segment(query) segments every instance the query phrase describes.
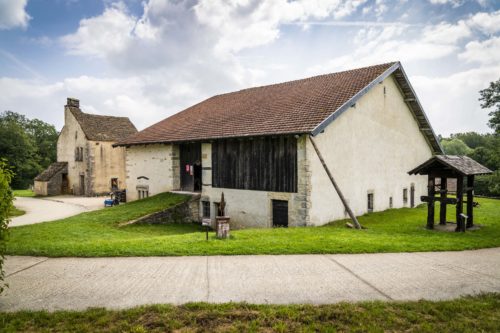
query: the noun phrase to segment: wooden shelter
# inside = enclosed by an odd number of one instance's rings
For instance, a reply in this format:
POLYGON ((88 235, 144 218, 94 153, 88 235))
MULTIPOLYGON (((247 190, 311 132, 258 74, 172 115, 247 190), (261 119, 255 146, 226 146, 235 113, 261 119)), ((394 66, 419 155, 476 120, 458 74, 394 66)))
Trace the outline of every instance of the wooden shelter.
POLYGON ((457 226, 456 231, 462 231, 473 226, 474 221, 473 216, 473 197, 474 175, 489 174, 493 172, 467 156, 445 155, 437 155, 407 173, 411 175, 428 175, 428 196, 421 196, 421 201, 427 202, 428 206, 427 229, 434 229, 434 202, 440 202, 440 224, 446 224, 446 204, 452 204, 456 205, 456 220, 457 226), (456 198, 448 198, 447 178, 457 178, 456 198), (463 206, 463 195, 465 190, 467 197, 466 205, 467 204, 466 212, 467 224, 464 223, 463 206), (435 196, 436 192, 435 183, 436 178, 440 178, 439 198, 435 196), (466 186, 464 189, 464 178, 466 178, 466 186))

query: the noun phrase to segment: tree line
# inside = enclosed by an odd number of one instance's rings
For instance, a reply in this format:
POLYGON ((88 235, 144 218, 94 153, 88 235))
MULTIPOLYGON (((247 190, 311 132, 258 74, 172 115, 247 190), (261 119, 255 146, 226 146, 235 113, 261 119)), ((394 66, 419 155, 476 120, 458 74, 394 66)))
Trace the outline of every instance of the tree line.
POLYGON ((32 184, 35 177, 52 163, 56 161, 58 132, 56 131, 55 126, 44 122, 38 119, 29 119, 25 116, 15 112, 9 111, 5 111, 0 114, 0 158, 4 160, 13 174, 11 181, 11 187, 15 189, 26 189, 32 184))

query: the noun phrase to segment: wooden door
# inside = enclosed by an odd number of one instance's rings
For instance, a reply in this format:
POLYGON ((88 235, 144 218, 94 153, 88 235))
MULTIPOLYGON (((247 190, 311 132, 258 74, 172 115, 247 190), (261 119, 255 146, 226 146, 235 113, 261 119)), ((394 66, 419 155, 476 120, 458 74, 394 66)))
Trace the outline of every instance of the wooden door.
POLYGON ((66 174, 62 174, 61 192, 63 194, 68 194, 69 190, 69 186, 68 175, 66 174))
POLYGON ((273 218, 272 221, 273 227, 288 227, 288 201, 280 200, 272 200, 272 214, 273 218))

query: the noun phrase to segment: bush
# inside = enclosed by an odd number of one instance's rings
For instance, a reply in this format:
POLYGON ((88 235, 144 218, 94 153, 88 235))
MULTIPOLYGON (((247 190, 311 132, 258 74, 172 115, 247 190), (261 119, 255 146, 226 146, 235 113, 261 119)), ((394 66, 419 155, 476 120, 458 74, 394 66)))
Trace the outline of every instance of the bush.
POLYGON ((494 174, 481 176, 476 177, 474 186, 474 190, 475 194, 480 195, 492 197, 500 197, 500 170, 498 170, 493 173, 494 174))
POLYGON ((9 219, 9 213, 12 207, 13 196, 12 192, 10 188, 10 184, 12 177, 12 172, 8 169, 7 165, 4 161, 0 160, 0 294, 2 293, 5 287, 4 282, 5 275, 3 270, 4 258, 5 251, 6 247, 7 231, 9 219))

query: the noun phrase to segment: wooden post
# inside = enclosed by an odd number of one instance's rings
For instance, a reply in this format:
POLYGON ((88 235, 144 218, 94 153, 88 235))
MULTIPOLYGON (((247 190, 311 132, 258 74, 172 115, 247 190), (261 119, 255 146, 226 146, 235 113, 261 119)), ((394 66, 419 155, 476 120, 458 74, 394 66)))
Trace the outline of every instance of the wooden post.
POLYGON ((434 213, 435 185, 435 178, 429 174, 428 177, 428 195, 429 199, 428 204, 427 228, 428 229, 433 229, 434 227, 434 213))
MULTIPOLYGON (((446 200, 442 200, 441 199, 440 206, 440 225, 445 225, 446 223, 446 219, 447 207, 446 200)), ((445 177, 441 177, 440 180, 441 181, 440 188, 440 196, 442 199, 446 199, 447 197, 447 178, 445 177)))
POLYGON ((469 228, 473 226, 473 193, 474 175, 471 175, 467 177, 467 215, 468 217, 467 222, 467 226, 465 227, 469 228))
POLYGON ((461 215, 463 211, 463 176, 458 174, 457 179, 457 191, 456 198, 457 196, 456 213, 456 218, 457 226, 456 231, 464 231, 464 229, 462 226, 463 223, 461 215))
POLYGON ((348 204, 340 189, 334 179, 323 158, 312 136, 308 136, 319 158, 321 163, 327 174, 330 180, 341 200, 345 208, 345 209, 353 222, 356 229, 361 229, 361 226, 356 217, 353 213, 348 204))

